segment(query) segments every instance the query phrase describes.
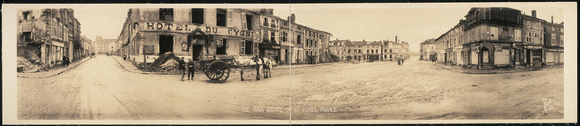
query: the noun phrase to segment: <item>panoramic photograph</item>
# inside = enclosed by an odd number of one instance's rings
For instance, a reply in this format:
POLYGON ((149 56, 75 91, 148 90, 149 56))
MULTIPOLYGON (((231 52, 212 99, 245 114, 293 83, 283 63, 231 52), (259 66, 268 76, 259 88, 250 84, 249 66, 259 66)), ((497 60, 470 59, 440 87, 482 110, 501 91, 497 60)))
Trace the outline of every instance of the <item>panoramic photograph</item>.
POLYGON ((540 120, 564 119, 564 112, 565 64, 577 64, 569 59, 565 61, 571 47, 564 48, 565 43, 577 43, 575 39, 564 39, 565 9, 546 3, 551 6, 512 4, 501 5, 451 4, 444 6, 425 4, 415 7, 410 3, 404 7, 361 4, 319 7, 315 4, 299 4, 262 6, 178 5, 116 6, 90 5, 78 6, 35 6, 15 9, 15 35, 14 61, 4 61, 15 64, 15 70, 15 114, 17 120, 248 120, 294 120, 298 121, 339 120, 540 120))

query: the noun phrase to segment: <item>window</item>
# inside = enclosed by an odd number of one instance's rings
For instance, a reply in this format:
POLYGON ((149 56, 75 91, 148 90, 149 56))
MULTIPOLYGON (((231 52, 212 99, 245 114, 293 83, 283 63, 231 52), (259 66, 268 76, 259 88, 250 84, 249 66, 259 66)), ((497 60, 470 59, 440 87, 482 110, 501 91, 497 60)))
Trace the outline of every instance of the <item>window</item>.
POLYGON ((276 34, 275 33, 277 32, 272 31, 271 33, 270 42, 275 43, 276 43, 275 38, 276 34))
POLYGON ((264 18, 264 26, 269 26, 268 19, 269 18, 264 18))
POLYGON ((369 51, 367 48, 367 54, 369 54, 370 49, 369 51))
POLYGON ((358 53, 362 53, 361 49, 358 49, 358 53))
POLYGON ((374 51, 377 53, 379 53, 379 50, 377 49, 374 51))
POLYGON ((385 54, 387 51, 387 49, 384 49, 385 54))
POLYGON ((553 33, 551 35, 551 44, 554 45, 557 43, 556 39, 556 35, 557 34, 553 33))
POLYGON ((521 30, 517 29, 519 30, 515 30, 514 32, 515 36, 515 41, 519 42, 520 40, 521 42, 521 37, 520 39, 521 35, 521 30))
POLYGON ((258 53, 258 43, 253 43, 253 55, 257 55, 258 53))
POLYGON ((160 8, 159 11, 159 20, 162 21, 173 21, 173 9, 171 8, 160 8))
POLYGON ((32 40, 31 36, 31 32, 23 32, 22 35, 24 42, 31 42, 32 40))
POLYGON ((30 19, 29 18, 30 11, 27 11, 23 12, 22 16, 23 14, 23 19, 26 20, 30 19))
POLYGON ((531 32, 528 32, 528 35, 526 37, 526 42, 531 42, 531 32))
POLYGON ((371 53, 374 53, 374 50, 371 50, 371 53))
POLYGON ((264 31, 263 34, 263 41, 265 42, 269 42, 269 38, 268 40, 269 36, 268 31, 264 31))
POLYGON ((554 26, 551 27, 553 32, 554 30, 555 32, 555 27, 554 26))
POLYGON ((273 19, 272 18, 270 26, 273 28, 276 28, 276 21, 277 20, 273 19))
POLYGON ((253 47, 252 49, 253 43, 253 41, 245 41, 245 54, 250 55, 254 53, 252 53, 253 47))
POLYGON ((348 49, 348 53, 350 54, 351 53, 351 49, 348 49))
POLYGON ((217 9, 216 14, 216 25, 219 26, 224 26, 224 28, 227 24, 226 21, 227 23, 226 17, 227 19, 227 12, 228 14, 227 10, 223 9, 217 9))
POLYGON ((202 8, 195 8, 191 10, 192 18, 192 23, 203 24, 204 22, 204 9, 202 8))
POLYGON ((221 42, 219 41, 215 44, 217 44, 216 47, 216 54, 226 54, 227 44, 227 39, 222 39, 221 42))
POLYGON ((562 35, 560 35, 560 45, 562 45, 563 47, 564 41, 564 36, 562 35))
POLYGON ((301 44, 301 35, 297 35, 297 44, 301 44))
POLYGON ((252 30, 252 26, 253 28, 252 23, 253 15, 248 15, 247 13, 245 16, 245 21, 246 19, 245 25, 247 30, 252 30))
POLYGON ((389 52, 392 53, 392 49, 389 49, 389 52))
POLYGON ((491 40, 498 40, 497 33, 498 35, 498 28, 496 27, 490 27, 490 34, 491 40))

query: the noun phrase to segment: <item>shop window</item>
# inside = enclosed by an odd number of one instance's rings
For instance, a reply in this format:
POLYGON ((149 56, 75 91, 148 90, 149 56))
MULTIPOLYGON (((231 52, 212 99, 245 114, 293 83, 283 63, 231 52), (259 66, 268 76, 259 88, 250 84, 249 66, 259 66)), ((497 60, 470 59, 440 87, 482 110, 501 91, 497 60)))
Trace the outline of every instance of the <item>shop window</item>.
POLYGON ((217 9, 216 12, 216 25, 219 26, 225 26, 227 25, 226 21, 227 23, 227 10, 223 9, 217 9))
POLYGON ((203 24, 204 24, 204 9, 202 8, 195 8, 191 10, 192 18, 192 23, 203 24))
POLYGON ((227 46, 227 39, 222 39, 221 41, 217 41, 216 46, 216 54, 226 54, 227 46))
POLYGON ((159 20, 162 21, 173 21, 173 9, 171 8, 160 8, 159 11, 159 20))

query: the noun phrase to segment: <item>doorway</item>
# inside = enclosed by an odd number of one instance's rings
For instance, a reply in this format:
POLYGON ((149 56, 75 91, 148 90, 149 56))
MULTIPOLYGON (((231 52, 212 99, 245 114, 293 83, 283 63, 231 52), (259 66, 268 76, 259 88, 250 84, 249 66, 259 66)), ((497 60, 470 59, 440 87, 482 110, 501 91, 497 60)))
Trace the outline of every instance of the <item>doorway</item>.
POLYGON ((201 45, 192 45, 192 54, 193 52, 192 56, 192 60, 197 61, 198 61, 203 51, 203 46, 201 45))
POLYGON ((160 35, 159 38, 159 54, 165 54, 167 52, 173 52, 173 36, 171 35, 160 35))

